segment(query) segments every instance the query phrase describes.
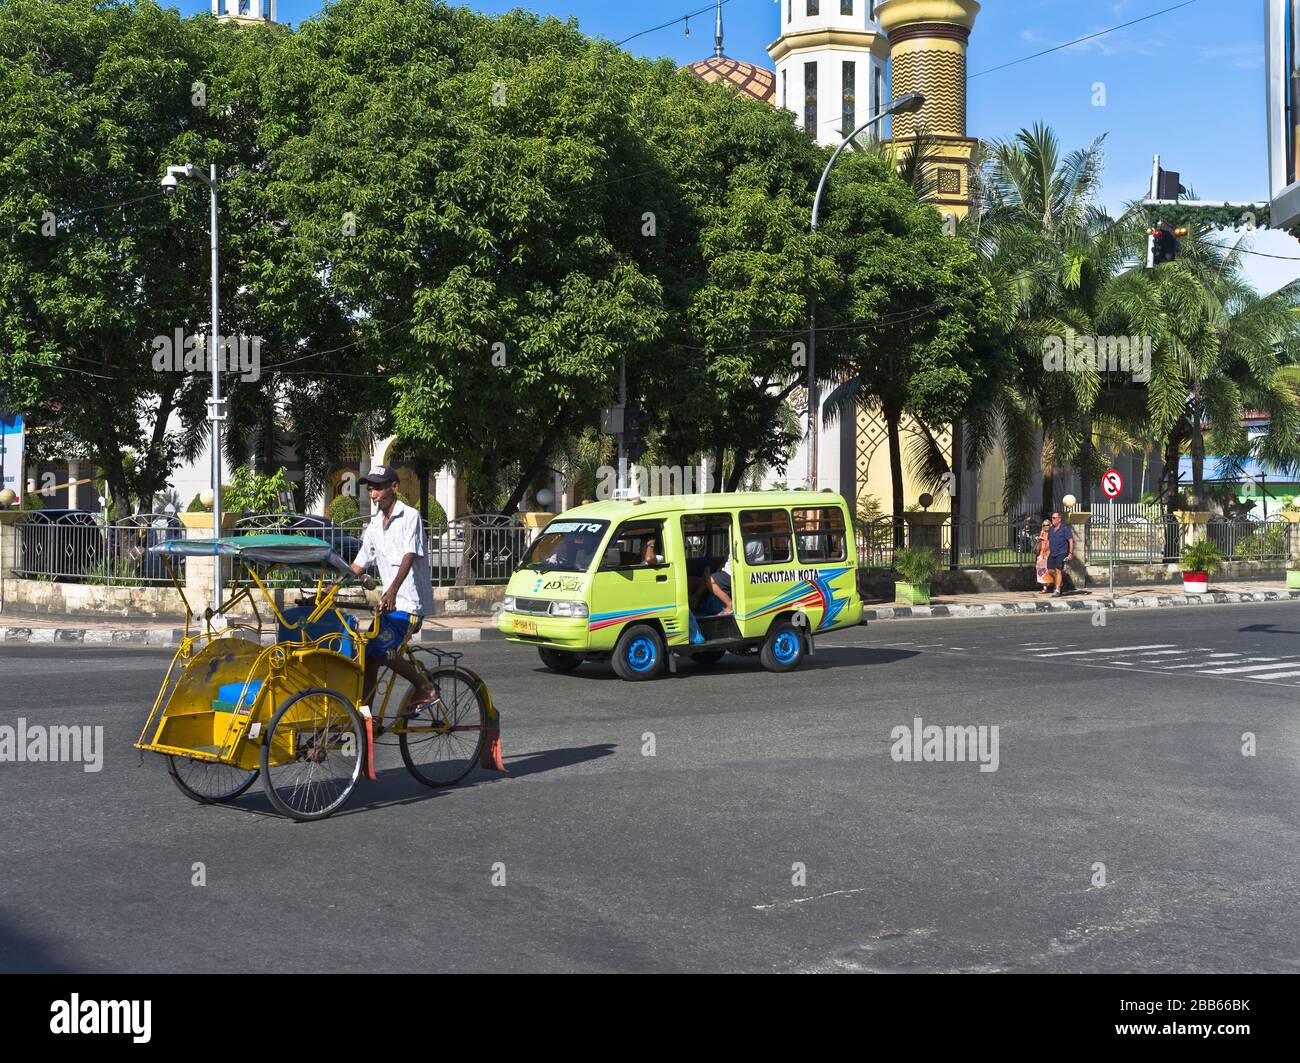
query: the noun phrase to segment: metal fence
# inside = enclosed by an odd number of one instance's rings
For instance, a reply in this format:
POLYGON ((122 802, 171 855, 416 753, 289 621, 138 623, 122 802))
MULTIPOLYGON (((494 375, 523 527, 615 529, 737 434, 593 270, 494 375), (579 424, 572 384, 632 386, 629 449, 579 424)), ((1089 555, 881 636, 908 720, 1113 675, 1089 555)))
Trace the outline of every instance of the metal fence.
POLYGON ((499 514, 476 514, 453 519, 445 527, 428 530, 428 553, 434 586, 458 586, 506 583, 527 552, 531 539, 531 530, 517 517, 499 514))
POLYGON ((1210 519, 1206 530, 1207 538, 1217 547, 1226 561, 1273 561, 1286 560, 1290 558, 1295 525, 1283 520, 1266 520, 1247 518, 1233 519, 1210 519))
POLYGON ((1136 514, 1117 516, 1112 526, 1105 511, 1094 514, 1088 525, 1087 542, 1089 560, 1093 563, 1108 563, 1113 559, 1116 563, 1143 564, 1175 563, 1180 560, 1185 540, 1185 527, 1175 519, 1167 516, 1150 517, 1136 514))
MULTIPOLYGON (((1037 517, 998 515, 981 521, 961 520, 957 525, 958 567, 978 568, 1032 565, 1036 551, 1036 539, 1041 524, 1037 517)), ((893 568, 895 551, 902 547, 925 548, 937 554, 943 567, 951 564, 953 540, 953 524, 950 517, 939 524, 909 526, 903 516, 887 516, 859 524, 856 529, 859 566, 866 569, 887 570, 893 568)))
MULTIPOLYGON (((102 522, 96 514, 77 512, 48 516, 35 511, 18 528, 17 563, 13 572, 19 577, 54 582, 71 582, 104 586, 134 586, 167 585, 170 581, 165 562, 159 557, 148 552, 150 547, 185 535, 184 525, 173 513, 143 514, 110 523, 102 522)), ((184 558, 175 558, 178 577, 183 575, 184 558)))
MULTIPOLYGON (((496 514, 462 516, 437 527, 426 526, 426 545, 433 586, 480 585, 506 583, 522 559, 530 543, 531 532, 518 517, 496 514)), ((344 523, 336 523, 320 516, 289 513, 249 515, 237 521, 233 535, 261 533, 307 535, 327 541, 346 562, 353 562, 359 553, 366 526, 372 518, 363 516, 344 523)), ((318 570, 279 569, 270 578, 271 585, 284 587, 315 583, 318 570)), ((236 583, 248 582, 246 575, 235 574, 236 583)))

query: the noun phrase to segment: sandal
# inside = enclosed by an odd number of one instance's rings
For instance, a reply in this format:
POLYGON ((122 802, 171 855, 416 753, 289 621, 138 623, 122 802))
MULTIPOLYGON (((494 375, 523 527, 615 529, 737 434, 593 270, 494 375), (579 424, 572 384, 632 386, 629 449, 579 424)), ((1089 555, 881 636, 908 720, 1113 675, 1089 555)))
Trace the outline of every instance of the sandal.
POLYGON ((422 711, 432 706, 440 699, 436 690, 431 689, 425 697, 414 702, 396 716, 398 720, 412 720, 418 718, 422 711))

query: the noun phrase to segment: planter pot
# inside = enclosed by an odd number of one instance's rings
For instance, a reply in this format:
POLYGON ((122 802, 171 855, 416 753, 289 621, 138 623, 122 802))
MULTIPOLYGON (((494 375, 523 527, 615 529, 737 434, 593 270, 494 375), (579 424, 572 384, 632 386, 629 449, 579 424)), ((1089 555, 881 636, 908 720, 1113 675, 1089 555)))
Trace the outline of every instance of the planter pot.
POLYGON ((1198 572, 1192 572, 1186 571, 1183 573, 1184 583, 1184 589, 1185 593, 1206 593, 1208 590, 1208 573, 1202 571, 1198 572))
POLYGON ((911 605, 928 605, 930 601, 930 584, 914 584, 897 580, 895 584, 896 595, 895 600, 896 604, 911 605))
POLYGON ((1300 589, 1300 570, 1288 570, 1286 574, 1286 585, 1288 589, 1300 589))

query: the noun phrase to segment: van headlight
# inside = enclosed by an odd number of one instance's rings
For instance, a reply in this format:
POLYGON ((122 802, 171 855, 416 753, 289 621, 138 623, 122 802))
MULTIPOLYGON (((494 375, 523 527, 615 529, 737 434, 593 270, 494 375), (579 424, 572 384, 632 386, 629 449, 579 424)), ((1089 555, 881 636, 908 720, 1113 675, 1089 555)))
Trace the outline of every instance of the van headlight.
POLYGON ((549 607, 550 615, 560 617, 588 617, 588 608, 586 603, 578 601, 552 601, 549 607))
POLYGON ((503 609, 506 611, 514 611, 516 602, 515 596, 506 595, 503 599, 503 609))

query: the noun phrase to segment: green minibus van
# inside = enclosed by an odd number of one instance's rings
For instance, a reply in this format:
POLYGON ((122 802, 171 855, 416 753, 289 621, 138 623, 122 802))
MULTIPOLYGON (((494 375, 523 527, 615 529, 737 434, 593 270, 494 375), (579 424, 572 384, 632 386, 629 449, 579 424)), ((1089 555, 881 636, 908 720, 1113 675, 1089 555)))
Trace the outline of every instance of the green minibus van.
POLYGON ((586 660, 610 659, 617 674, 627 680, 647 680, 676 667, 676 656, 687 654, 703 665, 715 664, 727 651, 757 655, 769 671, 792 671, 813 649, 813 635, 861 623, 853 526, 843 497, 829 492, 783 491, 658 496, 644 499, 599 501, 557 515, 542 531, 508 584, 498 627, 510 640, 537 646, 542 662, 553 671, 569 672, 586 660))

